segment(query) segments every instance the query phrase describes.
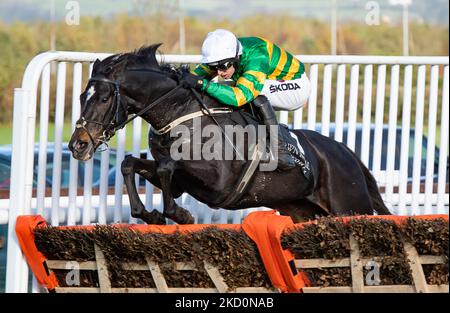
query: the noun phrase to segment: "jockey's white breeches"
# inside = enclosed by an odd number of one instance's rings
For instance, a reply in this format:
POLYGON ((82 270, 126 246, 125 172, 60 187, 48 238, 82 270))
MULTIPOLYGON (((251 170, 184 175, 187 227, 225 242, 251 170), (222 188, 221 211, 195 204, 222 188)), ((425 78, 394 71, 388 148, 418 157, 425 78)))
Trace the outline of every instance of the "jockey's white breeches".
POLYGON ((261 94, 266 96, 275 110, 286 110, 291 111, 296 110, 304 106, 308 99, 310 94, 310 82, 305 72, 301 77, 297 79, 288 81, 266 80, 261 94))

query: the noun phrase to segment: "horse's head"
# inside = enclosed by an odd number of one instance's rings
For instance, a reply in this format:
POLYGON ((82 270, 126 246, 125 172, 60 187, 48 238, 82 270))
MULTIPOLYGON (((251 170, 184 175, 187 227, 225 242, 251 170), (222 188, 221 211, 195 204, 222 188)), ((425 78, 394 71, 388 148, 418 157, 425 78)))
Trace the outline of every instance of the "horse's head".
POLYGON ((69 147, 72 152, 74 158, 85 161, 91 158, 98 146, 108 141, 119 127, 123 127, 123 123, 127 120, 129 111, 136 112, 136 103, 144 103, 148 99, 147 88, 149 80, 142 77, 142 70, 158 72, 160 68, 156 59, 155 53, 160 44, 142 48, 134 52, 114 55, 107 58, 102 61, 96 60, 93 66, 92 74, 83 93, 80 95, 81 115, 76 124, 76 128, 69 143, 69 147))

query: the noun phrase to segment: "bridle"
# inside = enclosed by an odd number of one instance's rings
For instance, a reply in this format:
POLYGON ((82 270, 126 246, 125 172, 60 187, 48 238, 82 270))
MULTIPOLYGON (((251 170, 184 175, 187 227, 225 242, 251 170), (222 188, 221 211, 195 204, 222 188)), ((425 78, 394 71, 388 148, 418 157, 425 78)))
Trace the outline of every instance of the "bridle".
POLYGON ((93 120, 88 120, 83 116, 77 121, 75 127, 83 129, 88 135, 95 148, 95 142, 91 134, 85 126, 89 123, 100 125, 104 129, 103 133, 100 137, 99 144, 107 142, 113 135, 115 131, 116 126, 119 122, 119 111, 121 108, 126 112, 126 108, 123 103, 121 99, 120 88, 120 83, 103 77, 93 77, 88 80, 88 85, 94 82, 101 82, 106 83, 112 85, 114 89, 113 96, 113 104, 112 108, 109 112, 114 112, 111 118, 110 122, 105 123, 93 120))
MULTIPOLYGON (((172 95, 182 87, 180 83, 176 87, 146 106, 145 103, 148 103, 148 98, 144 104, 144 108, 130 117, 127 117, 127 106, 123 103, 120 91, 121 82, 112 80, 102 77, 96 77, 94 76, 88 80, 88 85, 94 82, 100 82, 112 85, 114 89, 113 96, 113 105, 111 111, 115 113, 110 117, 110 121, 106 123, 87 119, 83 116, 76 122, 75 127, 78 129, 83 129, 88 135, 90 140, 94 147, 103 144, 107 144, 107 142, 115 133, 117 131, 121 129, 127 124, 137 117, 141 116, 172 95), (88 123, 96 124, 102 126, 104 130, 98 141, 98 145, 95 142, 92 135, 86 127, 88 123), (121 119, 120 112, 121 108, 123 110, 125 118, 121 119)), ((161 71, 149 69, 129 69, 126 71, 137 71, 156 72, 162 74, 167 74, 161 71)))

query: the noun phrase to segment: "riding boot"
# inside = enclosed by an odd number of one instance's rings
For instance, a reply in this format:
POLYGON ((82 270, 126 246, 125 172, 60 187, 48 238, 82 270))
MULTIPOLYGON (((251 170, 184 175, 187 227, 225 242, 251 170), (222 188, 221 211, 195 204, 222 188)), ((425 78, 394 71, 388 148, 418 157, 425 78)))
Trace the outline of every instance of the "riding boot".
MULTIPOLYGON (((275 113, 269 101, 266 96, 260 95, 255 98, 253 102, 256 107, 259 108, 259 112, 262 114, 263 121, 268 131, 272 130, 270 126, 278 126, 278 134, 279 132, 278 141, 278 169, 283 170, 291 169, 295 167, 295 163, 293 158, 290 153, 287 149, 285 141, 283 137, 283 131, 279 125, 277 121, 275 113)), ((273 136, 268 137, 273 139, 273 136)))

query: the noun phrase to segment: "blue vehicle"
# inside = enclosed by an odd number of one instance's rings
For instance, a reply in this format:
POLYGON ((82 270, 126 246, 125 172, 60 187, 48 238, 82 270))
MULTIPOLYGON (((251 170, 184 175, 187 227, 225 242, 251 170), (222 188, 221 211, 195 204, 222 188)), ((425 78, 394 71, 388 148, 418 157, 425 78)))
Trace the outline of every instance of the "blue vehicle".
MULTIPOLYGON (((409 137, 408 162, 407 172, 408 178, 408 182, 412 182, 414 156, 415 130, 410 128, 409 137)), ((388 138, 388 125, 383 125, 382 130, 382 139, 381 156, 380 171, 387 171, 388 138)), ((427 157, 428 141, 427 137, 423 134, 421 145, 420 178, 421 183, 425 181, 427 157)), ((394 171, 400 171, 400 166, 402 128, 398 127, 396 129, 394 171)), ((362 153, 361 154, 362 133, 363 129, 362 124, 357 124, 355 131, 355 154, 360 158, 362 153)), ((370 170, 373 166, 373 160, 372 156, 374 152, 375 125, 371 125, 370 130, 369 156, 368 165, 370 170)), ((437 182, 439 162, 439 148, 435 146, 434 169, 434 174, 433 178, 435 182, 437 182)), ((343 131, 342 142, 346 144, 348 133, 348 125, 344 123, 343 131)), ((335 124, 330 124, 329 133, 330 138, 335 138, 335 124)), ((320 124, 316 126, 316 130, 320 132, 321 128, 320 124)), ((448 168, 448 157, 447 159, 447 170, 448 168)))
MULTIPOLYGON (((10 182, 11 164, 12 149, 11 145, 0 146, 0 189, 9 189, 10 182)), ((64 144, 62 148, 61 171, 61 188, 69 188, 70 172, 70 166, 71 152, 68 148, 67 144, 64 144)), ((47 147, 46 179, 45 180, 47 188, 52 186, 53 165, 54 147, 50 142, 47 147)), ((93 160, 93 187, 99 186, 100 181, 101 156, 100 153, 96 153, 93 160)), ((33 188, 37 188, 38 162, 38 147, 36 144, 35 149, 34 163, 33 180, 33 188)), ((85 162, 78 162, 78 187, 83 187, 84 183, 85 166, 85 162)), ((110 173, 116 165, 116 150, 110 149, 109 169, 110 173)), ((114 181, 109 181, 110 185, 114 186, 114 181)))

